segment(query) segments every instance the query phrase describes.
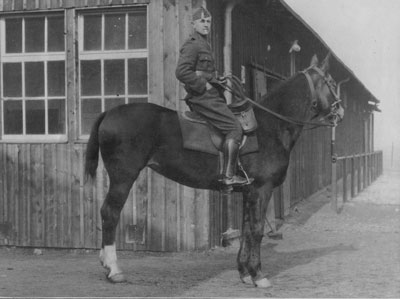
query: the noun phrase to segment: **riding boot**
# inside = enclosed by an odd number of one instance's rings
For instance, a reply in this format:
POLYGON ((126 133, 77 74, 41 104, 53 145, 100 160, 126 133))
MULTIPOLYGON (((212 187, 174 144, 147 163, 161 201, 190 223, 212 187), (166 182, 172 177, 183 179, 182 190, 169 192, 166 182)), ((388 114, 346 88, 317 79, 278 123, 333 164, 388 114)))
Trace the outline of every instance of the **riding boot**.
POLYGON ((239 144, 233 139, 226 139, 223 146, 224 158, 224 167, 223 174, 224 176, 221 181, 223 184, 228 186, 233 185, 245 185, 251 183, 254 179, 247 179, 237 175, 236 174, 237 161, 239 153, 239 144))

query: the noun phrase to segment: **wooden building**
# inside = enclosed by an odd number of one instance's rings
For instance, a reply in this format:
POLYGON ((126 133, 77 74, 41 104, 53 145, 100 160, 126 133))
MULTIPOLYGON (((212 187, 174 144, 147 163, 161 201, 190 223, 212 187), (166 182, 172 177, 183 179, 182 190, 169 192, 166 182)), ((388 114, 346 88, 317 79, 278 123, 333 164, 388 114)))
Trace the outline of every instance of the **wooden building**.
MULTIPOLYGON (((209 1, 191 0, 0 0, 0 90, 1 94, 0 123, 0 245, 69 248, 99 248, 101 234, 100 207, 108 187, 108 178, 102 166, 98 169, 96 185, 86 184, 83 173, 86 143, 91 125, 100 112, 124 103, 147 101, 178 110, 188 109, 180 99, 184 97, 184 92, 174 75, 180 46, 191 32, 191 12, 194 6, 206 5, 213 15, 213 32, 210 39, 215 53, 220 74, 231 72, 241 77, 249 94, 255 99, 264 94, 279 81, 308 66, 314 52, 323 58, 330 48, 283 2, 277 0, 209 1), (296 39, 301 47, 301 52, 288 52, 296 39)), ((119 249, 136 250, 173 251, 203 249, 220 245, 222 233, 228 228, 241 228, 241 196, 236 194, 228 201, 215 192, 197 190, 182 186, 146 168, 135 182, 121 216, 117 240, 119 249)), ((304 132, 291 156, 291 164, 286 181, 274 194, 275 216, 283 218, 291 205, 323 188, 330 183, 330 129, 321 128, 304 132)), ((373 112, 378 101, 338 58, 334 56, 331 75, 338 80, 351 78, 342 88, 345 109, 345 120, 337 129, 337 148, 339 156, 373 151, 373 112)))

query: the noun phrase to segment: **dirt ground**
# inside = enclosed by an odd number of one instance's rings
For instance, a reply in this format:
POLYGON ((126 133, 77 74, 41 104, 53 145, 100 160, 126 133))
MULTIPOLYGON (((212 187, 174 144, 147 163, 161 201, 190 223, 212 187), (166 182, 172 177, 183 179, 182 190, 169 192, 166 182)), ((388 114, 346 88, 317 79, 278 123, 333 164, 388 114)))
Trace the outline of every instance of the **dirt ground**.
POLYGON ((365 190, 344 204, 340 202, 341 210, 338 215, 331 209, 327 195, 323 193, 314 198, 306 200, 297 205, 280 229, 283 234, 283 240, 273 240, 265 238, 262 250, 263 271, 274 286, 267 289, 260 289, 240 282, 236 268, 236 256, 237 248, 218 248, 205 252, 175 253, 119 252, 120 263, 128 279, 128 283, 113 285, 106 280, 105 273, 98 260, 98 252, 90 251, 42 250, 41 254, 35 254, 33 249, 10 248, 0 247, 0 297, 253 297, 309 297, 337 297, 400 298, 400 185, 400 172, 386 173, 365 190))

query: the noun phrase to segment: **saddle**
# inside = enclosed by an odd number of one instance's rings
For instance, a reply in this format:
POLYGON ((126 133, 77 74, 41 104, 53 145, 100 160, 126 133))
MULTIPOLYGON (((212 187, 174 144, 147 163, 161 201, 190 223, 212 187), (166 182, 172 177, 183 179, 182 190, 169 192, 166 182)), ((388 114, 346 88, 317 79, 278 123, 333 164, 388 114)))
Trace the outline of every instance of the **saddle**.
MULTIPOLYGON (((220 155, 222 152, 222 148, 224 140, 224 136, 216 130, 199 114, 193 111, 185 111, 178 114, 182 134, 183 142, 183 147, 187 149, 215 155, 220 155)), ((258 151, 258 142, 257 137, 254 131, 248 132, 244 129, 245 134, 244 134, 240 148, 239 156, 253 153, 258 151)))

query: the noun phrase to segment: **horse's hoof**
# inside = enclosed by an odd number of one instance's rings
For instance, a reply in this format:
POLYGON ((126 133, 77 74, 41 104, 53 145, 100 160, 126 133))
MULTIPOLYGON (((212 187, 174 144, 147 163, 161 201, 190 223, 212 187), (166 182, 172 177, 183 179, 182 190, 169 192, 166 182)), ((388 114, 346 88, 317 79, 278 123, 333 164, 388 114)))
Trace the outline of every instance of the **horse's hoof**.
POLYGON ((127 281, 125 277, 122 273, 118 273, 116 274, 115 274, 111 276, 108 276, 107 274, 107 278, 110 282, 115 283, 123 283, 127 282, 127 281))
POLYGON ((254 281, 254 285, 257 287, 262 288, 268 288, 272 286, 272 285, 268 279, 266 278, 261 279, 256 281, 254 281))
POLYGON ((241 281, 245 284, 251 284, 253 283, 250 275, 246 275, 248 276, 240 277, 241 281))

